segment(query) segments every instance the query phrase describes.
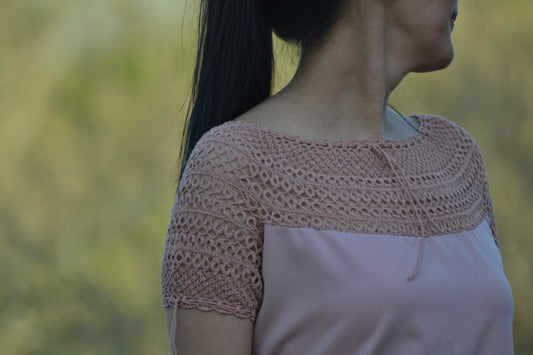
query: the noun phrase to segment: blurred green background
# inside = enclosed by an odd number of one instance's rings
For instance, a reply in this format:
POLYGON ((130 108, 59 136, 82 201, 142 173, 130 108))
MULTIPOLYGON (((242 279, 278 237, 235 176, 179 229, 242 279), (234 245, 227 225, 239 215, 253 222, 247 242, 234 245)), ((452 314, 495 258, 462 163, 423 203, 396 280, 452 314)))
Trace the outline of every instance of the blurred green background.
MULTIPOLYGON (((0 230, 0 354, 162 354, 168 352, 166 325, 160 297, 160 260, 175 187, 177 149, 193 66, 195 1, 177 0, 3 0, 0 4, 0 230)), ((390 100, 402 113, 432 113, 444 116, 465 127, 479 143, 484 155, 494 203, 505 269, 514 292, 515 306, 514 338, 516 354, 533 354, 533 183, 533 26, 531 20, 533 4, 530 0, 481 0, 460 2, 460 13, 454 36, 457 57, 451 67, 438 73, 409 75, 390 100)), ((288 80, 295 66, 294 50, 278 44, 278 89, 288 80)))

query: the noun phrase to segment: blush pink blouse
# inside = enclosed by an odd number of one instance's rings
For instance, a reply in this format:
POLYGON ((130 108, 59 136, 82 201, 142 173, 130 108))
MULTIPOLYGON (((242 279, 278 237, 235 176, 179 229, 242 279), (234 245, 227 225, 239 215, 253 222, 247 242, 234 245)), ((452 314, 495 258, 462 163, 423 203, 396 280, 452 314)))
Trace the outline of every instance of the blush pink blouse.
POLYGON ((254 321, 253 355, 395 354, 469 354, 498 355, 513 354, 512 332, 513 302, 511 290, 503 270, 491 199, 482 158, 478 147, 468 133, 450 121, 434 116, 414 116, 419 126, 416 134, 401 140, 359 141, 310 140, 288 135, 246 122, 230 121, 211 130, 196 145, 182 177, 169 224, 162 264, 163 306, 212 310, 254 321))

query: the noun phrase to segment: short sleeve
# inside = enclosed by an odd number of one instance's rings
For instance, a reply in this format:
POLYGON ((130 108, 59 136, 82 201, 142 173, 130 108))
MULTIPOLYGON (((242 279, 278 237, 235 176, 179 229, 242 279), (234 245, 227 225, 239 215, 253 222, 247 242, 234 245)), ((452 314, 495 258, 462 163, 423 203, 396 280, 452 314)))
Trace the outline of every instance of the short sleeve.
POLYGON ((161 278, 163 302, 164 307, 179 307, 209 311, 213 310, 225 314, 229 314, 254 321, 261 301, 262 293, 262 281, 260 272, 263 228, 261 221, 257 216, 257 203, 247 186, 248 178, 246 161, 236 148, 230 146, 212 136, 204 137, 197 144, 191 155, 181 179, 167 232, 163 257, 161 278))

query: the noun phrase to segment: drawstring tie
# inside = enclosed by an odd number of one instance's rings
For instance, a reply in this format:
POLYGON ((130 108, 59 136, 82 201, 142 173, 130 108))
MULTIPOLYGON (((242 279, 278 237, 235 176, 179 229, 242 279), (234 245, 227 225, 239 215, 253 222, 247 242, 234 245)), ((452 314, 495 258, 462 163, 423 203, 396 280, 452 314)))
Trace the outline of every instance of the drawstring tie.
POLYGON ((423 222, 420 209, 424 212, 430 222, 438 228, 439 228, 423 205, 419 208, 415 208, 415 198, 410 188, 409 188, 405 172, 399 165, 395 164, 393 160, 387 152, 378 144, 370 146, 372 148, 377 152, 384 156, 392 171, 396 176, 401 187, 409 197, 414 210, 421 230, 421 234, 416 264, 410 275, 406 279, 412 282, 420 270, 424 249, 425 238, 430 236, 426 234, 426 229, 423 222), (396 171, 398 170, 404 175, 401 175, 396 171))

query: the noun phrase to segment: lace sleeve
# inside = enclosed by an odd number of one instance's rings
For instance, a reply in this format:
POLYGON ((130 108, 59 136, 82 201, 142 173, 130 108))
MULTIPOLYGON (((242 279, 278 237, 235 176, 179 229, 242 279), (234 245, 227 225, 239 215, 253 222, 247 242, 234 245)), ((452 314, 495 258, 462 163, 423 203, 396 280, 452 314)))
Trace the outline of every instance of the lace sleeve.
POLYGON ((482 201, 481 201, 484 214, 486 219, 489 224, 495 243, 498 247, 500 246, 499 237, 497 232, 496 225, 495 216, 493 208, 493 202, 491 197, 489 185, 486 173, 485 165, 480 148, 474 141, 474 152, 477 157, 479 167, 479 171, 481 182, 481 195, 482 201))
POLYGON ((262 296, 262 283, 260 271, 262 242, 262 224, 256 213, 257 205, 248 188, 248 177, 246 163, 241 154, 235 149, 222 142, 207 138, 199 141, 190 158, 180 183, 167 232, 162 263, 162 286, 163 306, 174 307, 177 301, 178 307, 191 308, 209 311, 214 310, 224 314, 230 314, 254 321, 262 296))
POLYGON ((481 207, 485 218, 489 224, 495 243, 499 248, 500 244, 496 226, 495 216, 493 208, 493 202, 491 197, 489 185, 487 177, 485 165, 481 150, 480 148, 471 135, 463 128, 449 121, 446 121, 451 123, 456 129, 460 136, 462 136, 465 141, 465 143, 471 147, 474 161, 473 181, 476 181, 476 190, 479 191, 481 207))
POLYGON ((486 178, 485 179, 483 198, 484 210, 490 226, 496 245, 499 247, 500 245, 499 237, 497 232, 495 216, 493 206, 493 202, 491 196, 488 182, 486 178))

